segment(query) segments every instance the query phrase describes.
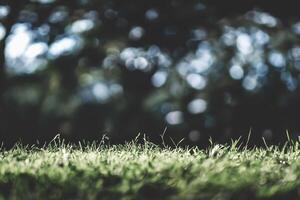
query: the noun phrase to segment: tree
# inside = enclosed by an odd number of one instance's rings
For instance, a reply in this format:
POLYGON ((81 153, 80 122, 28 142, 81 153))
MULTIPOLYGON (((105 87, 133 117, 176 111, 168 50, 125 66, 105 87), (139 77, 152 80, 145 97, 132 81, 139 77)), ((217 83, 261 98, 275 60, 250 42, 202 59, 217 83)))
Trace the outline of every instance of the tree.
POLYGON ((1 140, 13 143, 18 137, 30 143, 37 139, 48 140, 58 133, 71 140, 101 138, 101 134, 108 134, 114 142, 120 142, 134 137, 139 132, 145 133, 154 140, 158 140, 161 133, 165 126, 169 127, 168 131, 174 139, 188 138, 188 143, 201 144, 210 136, 222 141, 245 134, 252 126, 256 140, 263 136, 275 141, 281 138, 280 133, 289 128, 296 133, 300 128, 295 117, 299 110, 298 82, 300 54, 299 38, 300 28, 299 18, 294 5, 286 3, 282 6, 280 1, 265 2, 255 1, 244 2, 233 0, 228 2, 191 0, 153 1, 92 0, 74 1, 36 0, 18 2, 20 1, 1 1, 0 10, 1 27, 6 32, 0 41, 0 65, 1 95, 0 102, 1 140), (278 11, 279 4, 282 10, 278 11))

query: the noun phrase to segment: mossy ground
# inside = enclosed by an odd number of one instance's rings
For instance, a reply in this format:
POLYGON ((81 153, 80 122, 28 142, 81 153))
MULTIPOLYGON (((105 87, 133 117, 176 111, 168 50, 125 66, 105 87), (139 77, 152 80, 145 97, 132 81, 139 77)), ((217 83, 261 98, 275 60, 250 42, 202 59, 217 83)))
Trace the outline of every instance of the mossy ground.
POLYGON ((229 145, 212 144, 210 148, 203 150, 196 148, 162 148, 148 142, 141 145, 133 142, 122 145, 91 144, 86 146, 80 145, 67 145, 62 142, 55 142, 43 147, 23 147, 19 145, 9 150, 1 149, 0 154, 0 199, 125 199, 193 199, 204 200, 208 199, 225 200, 230 199, 234 200, 245 199, 300 199, 300 147, 299 142, 289 142, 283 147, 270 146, 265 148, 255 148, 239 147, 238 140, 229 145))

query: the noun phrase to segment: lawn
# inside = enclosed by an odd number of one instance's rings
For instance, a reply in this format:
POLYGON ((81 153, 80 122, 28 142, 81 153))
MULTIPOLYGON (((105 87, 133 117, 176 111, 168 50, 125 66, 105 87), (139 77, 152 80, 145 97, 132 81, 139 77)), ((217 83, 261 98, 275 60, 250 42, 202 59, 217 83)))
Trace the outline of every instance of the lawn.
POLYGON ((300 183, 300 146, 298 141, 291 141, 281 148, 274 146, 267 146, 263 148, 248 148, 244 145, 240 146, 238 141, 228 145, 212 144, 210 148, 203 150, 196 148, 183 148, 159 147, 149 142, 140 145, 134 142, 123 145, 108 145, 101 143, 94 143, 86 145, 79 144, 73 145, 55 140, 43 147, 16 145, 13 149, 6 150, 2 148, 0 152, 0 199, 109 199, 113 200, 122 199, 182 199, 187 200, 191 199, 204 200, 213 199, 217 200, 262 199, 300 199, 299 193, 300 183))

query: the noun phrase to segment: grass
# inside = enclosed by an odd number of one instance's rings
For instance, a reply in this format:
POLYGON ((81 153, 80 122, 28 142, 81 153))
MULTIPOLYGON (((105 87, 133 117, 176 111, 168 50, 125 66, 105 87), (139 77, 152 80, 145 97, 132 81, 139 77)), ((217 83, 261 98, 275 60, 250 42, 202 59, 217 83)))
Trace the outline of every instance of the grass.
POLYGON ((182 199, 187 200, 191 199, 204 200, 213 199, 217 200, 262 199, 300 199, 300 145, 299 141, 289 141, 284 147, 268 146, 264 148, 249 148, 239 146, 238 140, 229 145, 212 144, 210 148, 203 150, 196 148, 161 148, 147 141, 142 145, 133 142, 122 145, 106 145, 102 143, 85 145, 69 145, 54 139, 49 145, 39 148, 34 146, 28 147, 17 145, 10 150, 0 149, 0 199, 110 199, 114 200, 121 199, 182 199))

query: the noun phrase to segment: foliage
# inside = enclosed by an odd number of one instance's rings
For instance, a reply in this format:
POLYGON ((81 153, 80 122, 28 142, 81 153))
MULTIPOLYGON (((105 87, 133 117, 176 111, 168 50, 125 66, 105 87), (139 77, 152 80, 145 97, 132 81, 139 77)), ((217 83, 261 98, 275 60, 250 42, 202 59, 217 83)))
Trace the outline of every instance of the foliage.
POLYGON ((159 135, 166 125, 173 136, 179 138, 186 137, 189 143, 202 144, 210 135, 221 142, 238 135, 247 134, 250 127, 253 127, 253 135, 260 139, 262 134, 270 141, 280 139, 283 131, 288 128, 295 135, 300 129, 296 116, 300 112, 299 100, 300 40, 299 42, 300 26, 297 7, 292 2, 268 1, 252 1, 248 3, 232 0, 228 2, 196 0, 187 1, 181 0, 133 0, 129 2, 121 0, 82 0, 70 1, 48 0, 30 0, 23 1, 9 0, 0 2, 0 140, 13 143, 18 137, 31 144, 35 139, 48 140, 59 132, 71 140, 99 138, 103 133, 109 134, 113 141, 118 143, 131 138, 138 132, 146 133, 153 139, 159 139, 159 135))

